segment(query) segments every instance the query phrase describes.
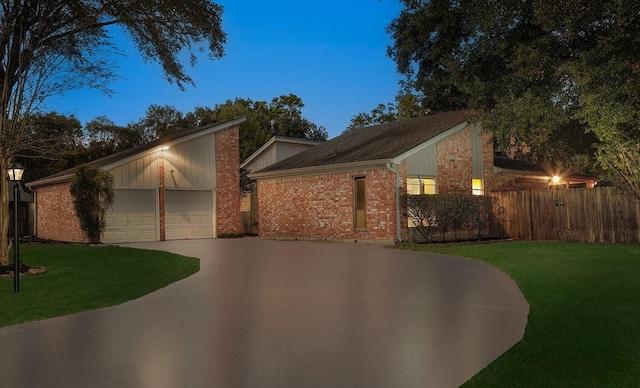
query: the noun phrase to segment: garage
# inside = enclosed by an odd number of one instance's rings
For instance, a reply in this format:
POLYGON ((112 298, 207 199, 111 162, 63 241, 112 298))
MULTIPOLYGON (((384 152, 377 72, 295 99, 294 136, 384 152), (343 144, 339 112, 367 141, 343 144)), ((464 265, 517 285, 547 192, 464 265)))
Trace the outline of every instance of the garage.
POLYGON ((112 208, 105 216, 106 227, 101 240, 106 243, 113 242, 158 241, 157 230, 157 190, 153 189, 116 189, 115 192, 116 199, 112 208))
POLYGON ((228 121, 200 126, 149 142, 31 182, 26 186, 36 193, 36 235, 42 239, 72 242, 89 242, 76 214, 70 189, 71 183, 81 168, 101 170, 111 174, 115 197, 114 203, 105 216, 105 228, 101 236, 101 243, 142 242, 183 239, 208 239, 226 235, 236 235, 242 233, 240 213, 239 177, 239 127, 246 117, 239 117, 228 121))
POLYGON ((213 206, 214 198, 212 190, 166 190, 165 209, 166 224, 165 228, 167 240, 210 238, 214 237, 214 223, 213 206))

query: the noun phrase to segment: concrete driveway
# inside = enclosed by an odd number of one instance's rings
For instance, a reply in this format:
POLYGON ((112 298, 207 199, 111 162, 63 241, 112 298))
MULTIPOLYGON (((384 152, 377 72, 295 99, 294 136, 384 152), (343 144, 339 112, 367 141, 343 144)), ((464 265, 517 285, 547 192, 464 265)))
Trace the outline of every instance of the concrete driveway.
POLYGON ((257 238, 221 240, 199 240, 138 244, 129 246, 174 252, 202 259, 200 273, 141 298, 115 307, 0 329, 0 386, 13 387, 421 387, 455 387, 465 382, 523 337, 529 306, 510 277, 485 264, 466 259, 355 244, 290 241, 263 241, 257 238))

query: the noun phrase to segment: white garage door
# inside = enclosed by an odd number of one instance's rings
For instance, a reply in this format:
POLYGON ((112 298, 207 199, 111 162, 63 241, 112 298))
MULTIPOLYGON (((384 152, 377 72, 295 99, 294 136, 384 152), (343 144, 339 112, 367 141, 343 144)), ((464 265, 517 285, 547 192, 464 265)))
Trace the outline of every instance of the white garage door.
POLYGON ((103 236, 102 241, 106 243, 122 242, 157 241, 157 219, 156 215, 157 203, 157 191, 146 189, 142 190, 128 189, 115 189, 115 196, 114 207, 105 215, 106 226, 103 236))
POLYGON ((166 221, 165 231, 167 240, 180 239, 213 238, 213 191, 167 190, 165 211, 166 221))

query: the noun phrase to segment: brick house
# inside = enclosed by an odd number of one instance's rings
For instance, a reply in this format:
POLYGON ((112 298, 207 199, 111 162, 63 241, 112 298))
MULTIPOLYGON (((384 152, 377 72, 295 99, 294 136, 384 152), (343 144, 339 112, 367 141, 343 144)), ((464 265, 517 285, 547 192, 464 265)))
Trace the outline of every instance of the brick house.
MULTIPOLYGON (((239 125, 246 120, 241 117, 225 122, 199 127, 91 162, 84 165, 109 171, 114 177, 115 200, 113 206, 106 215, 106 227, 101 240, 106 243, 123 242, 155 241, 196 238, 213 238, 223 235, 241 234, 239 180, 239 125)), ((26 184, 35 193, 36 213, 36 236, 45 239, 73 242, 87 242, 79 225, 69 187, 76 170, 75 168, 26 184)))
POLYGON ((257 180, 259 217, 258 225, 259 235, 264 238, 287 238, 371 241, 388 243, 402 240, 407 232, 407 222, 401 219, 399 202, 402 193, 454 193, 483 194, 490 184, 493 171, 493 148, 488 134, 481 133, 480 125, 468 122, 466 111, 455 111, 354 130, 320 144, 249 175, 257 180))
MULTIPOLYGON (((303 151, 320 143, 321 141, 293 138, 282 136, 274 136, 247 158, 239 167, 249 172, 254 172, 269 166, 303 151)), ((253 191, 242 198, 241 207, 241 215, 243 226, 243 233, 249 235, 254 235, 258 233, 257 229, 258 219, 257 188, 254 183, 253 191)))

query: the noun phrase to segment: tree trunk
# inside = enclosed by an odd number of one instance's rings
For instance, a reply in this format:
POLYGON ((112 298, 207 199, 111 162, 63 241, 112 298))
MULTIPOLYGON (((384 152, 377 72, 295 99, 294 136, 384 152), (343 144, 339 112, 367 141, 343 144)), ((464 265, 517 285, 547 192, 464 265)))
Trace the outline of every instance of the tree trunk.
POLYGON ((9 244, 8 235, 10 219, 9 204, 9 182, 7 178, 7 173, 8 161, 3 158, 0 158, 0 237, 0 265, 9 265, 9 244))

